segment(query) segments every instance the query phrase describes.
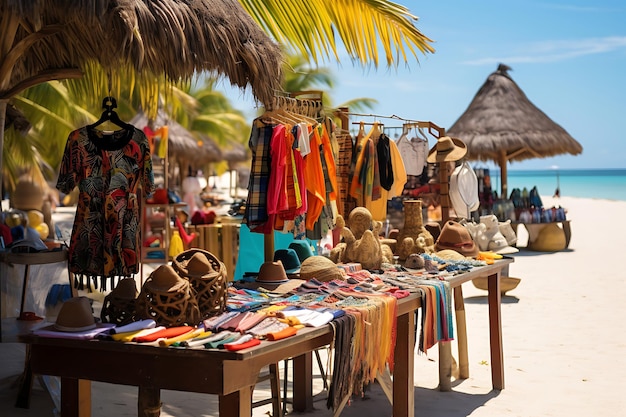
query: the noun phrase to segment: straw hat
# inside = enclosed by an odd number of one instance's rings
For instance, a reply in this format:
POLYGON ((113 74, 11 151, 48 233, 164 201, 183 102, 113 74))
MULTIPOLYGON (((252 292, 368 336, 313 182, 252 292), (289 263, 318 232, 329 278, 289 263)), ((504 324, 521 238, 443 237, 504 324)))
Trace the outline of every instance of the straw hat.
POLYGON ((480 250, 473 240, 467 228, 457 222, 450 220, 448 220, 444 225, 438 239, 435 244, 435 250, 438 251, 446 249, 451 249, 467 257, 476 257, 480 250))
POLYGON ((300 273, 300 279, 309 280, 313 278, 323 282, 331 281, 337 279, 342 280, 344 279, 341 271, 333 261, 323 256, 317 255, 308 258, 302 263, 300 273))
POLYGON ((431 148, 426 161, 430 163, 453 162, 461 159, 467 154, 467 148, 464 142, 459 139, 445 136, 438 139, 436 145, 431 148))
POLYGON ((444 260, 462 260, 466 259, 466 257, 460 253, 454 250, 448 249, 444 249, 434 253, 434 255, 444 260))
POLYGON ((92 308, 89 299, 83 296, 71 298, 65 301, 62 306, 57 317, 54 327, 56 330, 68 332, 77 332, 84 331, 96 328, 96 322, 92 312, 92 308))
POLYGON ((271 283, 271 284, 288 282, 288 278, 285 271, 284 267, 281 261, 279 259, 278 261, 268 262, 264 262, 261 266, 256 281, 262 283, 271 283))
POLYGON ((425 262, 424 258, 417 253, 413 253, 408 256, 405 262, 404 267, 410 269, 420 269, 424 268, 425 264, 425 262))
POLYGON ((182 278, 174 269, 170 264, 162 264, 152 272, 142 286, 148 290, 158 292, 175 292, 183 289, 189 285, 189 281, 182 278))
POLYGON ((314 255, 314 254, 308 241, 302 240, 295 240, 289 244, 288 249, 294 249, 297 254, 299 261, 302 262, 309 257, 314 255))
POLYGON ((222 273, 226 266, 210 252, 197 248, 193 248, 182 252, 172 260, 172 266, 177 273, 182 277, 189 278, 207 279, 213 277, 217 274, 222 273))
POLYGON ((279 249, 275 251, 273 261, 281 261, 285 270, 286 274, 296 274, 300 271, 301 263, 297 253, 294 249, 287 248, 289 249, 279 249))

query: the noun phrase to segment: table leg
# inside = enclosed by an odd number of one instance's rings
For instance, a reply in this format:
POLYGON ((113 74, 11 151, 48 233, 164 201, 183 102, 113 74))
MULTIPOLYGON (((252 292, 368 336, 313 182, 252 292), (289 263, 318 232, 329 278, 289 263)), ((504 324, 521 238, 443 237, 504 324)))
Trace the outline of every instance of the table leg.
POLYGON ((439 357, 439 391, 451 391, 451 370, 452 364, 451 360, 452 356, 451 351, 451 343, 448 341, 438 341, 439 357))
POLYGON ((500 390, 504 389, 503 345, 502 340, 501 311, 500 272, 492 274, 488 278, 488 294, 489 316, 490 343, 492 378, 492 385, 494 389, 500 390))
POLYGON ((466 322, 466 318, 462 286, 459 286, 453 289, 455 313, 457 332, 457 337, 459 361, 459 379, 465 379, 469 378, 469 371, 468 348, 466 322))
POLYGON ((61 417, 91 417, 91 381, 87 380, 82 380, 71 378, 67 378, 61 377, 61 417))
POLYGON ((394 354, 393 391, 393 417, 414 417, 414 352, 415 330, 415 313, 412 311, 397 318, 397 336, 394 354))
POLYGON ((227 395, 219 395, 219 417, 250 417, 252 414, 252 391, 253 387, 245 387, 237 391, 227 395))
POLYGON ((312 371, 312 352, 308 352, 304 354, 293 358, 293 372, 294 376, 293 385, 293 407, 294 411, 308 411, 313 409, 313 394, 312 371))
POLYGON ((159 417, 161 409, 160 392, 159 388, 144 387, 140 386, 138 389, 138 417, 159 417))
POLYGON ((27 288, 29 276, 30 265, 26 264, 25 266, 24 264, 24 272, 23 283, 21 300, 20 309, 20 314, 19 318, 21 318, 24 311, 24 310, 26 295, 27 288))

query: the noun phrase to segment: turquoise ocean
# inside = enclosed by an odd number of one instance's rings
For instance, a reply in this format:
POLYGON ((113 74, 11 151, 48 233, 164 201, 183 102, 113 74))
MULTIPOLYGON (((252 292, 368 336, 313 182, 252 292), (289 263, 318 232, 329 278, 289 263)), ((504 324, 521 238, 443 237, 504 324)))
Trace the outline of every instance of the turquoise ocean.
MULTIPOLYGON (((529 190, 536 185, 540 195, 547 196, 553 196, 558 184, 561 196, 626 201, 626 169, 560 169, 538 170, 508 170, 508 189, 509 193, 515 188, 523 189, 525 187, 529 190)), ((500 191, 500 173, 498 169, 490 169, 493 190, 500 191)))

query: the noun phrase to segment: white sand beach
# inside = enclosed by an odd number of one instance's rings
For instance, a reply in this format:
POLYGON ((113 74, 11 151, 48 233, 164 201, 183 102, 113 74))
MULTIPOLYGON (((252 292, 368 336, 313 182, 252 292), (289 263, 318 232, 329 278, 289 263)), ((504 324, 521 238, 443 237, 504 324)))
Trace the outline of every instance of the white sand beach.
MULTIPOLYGON (((521 248, 510 268, 510 275, 522 279, 519 286, 502 298, 502 314, 505 378, 505 390, 492 391, 491 383, 486 291, 478 290, 470 283, 464 284, 469 349, 470 379, 453 381, 452 392, 438 392, 438 355, 435 347, 425 355, 415 355, 415 415, 433 417, 475 417, 622 416, 626 405, 623 377, 626 373, 626 273, 623 266, 626 231, 626 223, 622 217, 626 210, 626 202, 563 197, 557 202, 568 210, 572 233, 569 249, 555 253, 535 252, 521 248)), ((32 393, 30 410, 14 408, 17 388, 13 385, 23 366, 24 347, 16 343, 0 343, 0 415, 6 417, 29 416, 54 416, 54 403, 37 380, 32 393)), ((93 382, 92 416, 137 416, 137 388, 93 382)), ((164 390, 162 416, 183 417, 218 416, 217 397, 164 390)), ((368 389, 365 399, 356 398, 343 410, 342 416, 391 416, 391 408, 381 390, 375 385, 368 389)), ((316 410, 302 415, 311 416, 333 416, 322 400, 315 403, 316 410)), ((254 416, 267 415, 270 406, 254 409, 254 416)), ((256 392, 261 398, 270 396, 266 386, 256 392)), ((555 200, 545 197, 543 203, 550 208, 555 200)), ((519 232, 520 245, 527 238, 519 232)))

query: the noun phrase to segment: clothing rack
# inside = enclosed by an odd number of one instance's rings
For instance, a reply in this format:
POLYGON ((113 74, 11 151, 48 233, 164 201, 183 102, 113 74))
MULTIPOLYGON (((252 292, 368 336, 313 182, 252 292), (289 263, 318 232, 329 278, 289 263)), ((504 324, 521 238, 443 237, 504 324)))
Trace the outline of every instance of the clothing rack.
MULTIPOLYGON (((318 90, 310 90, 306 91, 302 91, 283 93, 286 95, 276 95, 274 99, 273 109, 283 109, 289 112, 297 114, 310 118, 318 118, 323 116, 323 92, 318 90)), ((274 255, 274 230, 273 232, 264 235, 264 259, 267 263, 273 261, 274 255)))
MULTIPOLYGON (((427 129, 430 135, 437 139, 445 136, 445 129, 430 121, 422 121, 404 118, 393 114, 390 116, 374 114, 355 113, 349 112, 348 108, 340 108, 335 110, 334 115, 342 120, 345 120, 345 125, 342 121, 342 128, 347 130, 349 117, 350 116, 370 117, 391 119, 404 121, 403 128, 409 129, 412 128, 418 128, 427 129)), ((449 171, 447 163, 439 163, 439 178, 442 215, 442 225, 450 218, 449 213, 450 204, 449 195, 449 171)), ((362 122, 355 122, 358 124, 362 122)))

